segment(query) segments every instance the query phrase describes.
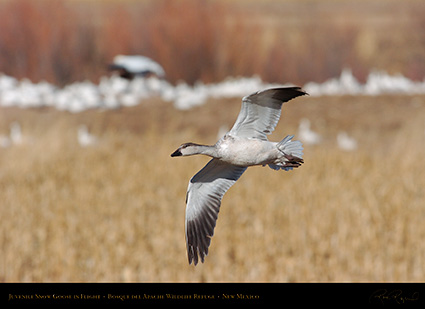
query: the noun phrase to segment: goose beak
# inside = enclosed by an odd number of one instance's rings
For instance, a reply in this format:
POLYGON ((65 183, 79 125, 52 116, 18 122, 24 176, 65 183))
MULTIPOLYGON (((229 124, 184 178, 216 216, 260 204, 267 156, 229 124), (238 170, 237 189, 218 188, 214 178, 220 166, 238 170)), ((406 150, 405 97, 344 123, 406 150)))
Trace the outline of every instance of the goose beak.
POLYGON ((171 154, 171 157, 182 156, 182 154, 180 150, 181 149, 177 149, 176 151, 171 154))

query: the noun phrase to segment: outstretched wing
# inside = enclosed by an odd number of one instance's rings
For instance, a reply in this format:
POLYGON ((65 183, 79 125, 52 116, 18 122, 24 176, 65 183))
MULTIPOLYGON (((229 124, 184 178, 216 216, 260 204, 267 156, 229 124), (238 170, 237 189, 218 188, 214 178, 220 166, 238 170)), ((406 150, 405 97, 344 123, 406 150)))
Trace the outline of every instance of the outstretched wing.
POLYGON ((279 120, 281 113, 281 107, 283 103, 299 96, 308 94, 298 87, 287 87, 285 88, 275 88, 257 92, 243 98, 241 110, 235 123, 229 133, 241 137, 250 138, 254 138, 262 140, 267 140, 266 135, 271 134, 274 130, 279 120))
POLYGON ((221 203, 221 199, 228 189, 236 182, 246 169, 246 167, 237 166, 223 162, 217 159, 211 159, 207 165, 191 178, 188 188, 186 198, 186 218, 185 225, 186 241, 189 263, 190 265, 193 261, 195 265, 198 263, 198 255, 203 263, 204 257, 208 254, 208 250, 214 231, 221 203))

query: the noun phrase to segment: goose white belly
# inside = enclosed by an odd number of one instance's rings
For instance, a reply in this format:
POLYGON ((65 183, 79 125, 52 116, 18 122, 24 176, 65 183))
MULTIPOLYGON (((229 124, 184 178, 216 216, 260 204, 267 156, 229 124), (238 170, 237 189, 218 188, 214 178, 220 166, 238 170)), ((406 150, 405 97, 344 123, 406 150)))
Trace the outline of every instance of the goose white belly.
POLYGON ((274 161, 279 155, 279 151, 276 147, 276 143, 254 139, 240 138, 227 135, 216 144, 218 157, 221 160, 228 163, 240 166, 264 165, 274 161))

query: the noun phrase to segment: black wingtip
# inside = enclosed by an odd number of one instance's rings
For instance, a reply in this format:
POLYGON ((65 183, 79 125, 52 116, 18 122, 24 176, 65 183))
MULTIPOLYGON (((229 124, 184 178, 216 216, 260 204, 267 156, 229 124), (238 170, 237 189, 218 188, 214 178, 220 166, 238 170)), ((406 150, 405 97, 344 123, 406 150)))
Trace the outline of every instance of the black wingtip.
POLYGON ((286 102, 300 96, 306 95, 310 95, 308 93, 304 91, 301 87, 296 86, 294 87, 286 87, 270 89, 271 90, 275 92, 272 94, 272 98, 276 99, 283 102, 286 102))
POLYGON ((193 246, 188 246, 187 251, 188 257, 188 261, 189 265, 191 265, 193 261, 194 266, 196 266, 198 261, 197 260, 197 255, 195 260, 195 255, 193 251, 193 246))
POLYGON ((192 245, 188 245, 187 251, 188 257, 188 261, 190 266, 193 263, 195 267, 198 263, 200 257, 201 262, 204 263, 204 256, 206 255, 199 251, 199 249, 192 245), (199 253, 199 257, 198 255, 199 253))
POLYGON ((295 88, 293 89, 301 93, 300 95, 309 95, 306 91, 301 88, 302 87, 294 86, 296 87, 289 87, 291 88, 295 88))

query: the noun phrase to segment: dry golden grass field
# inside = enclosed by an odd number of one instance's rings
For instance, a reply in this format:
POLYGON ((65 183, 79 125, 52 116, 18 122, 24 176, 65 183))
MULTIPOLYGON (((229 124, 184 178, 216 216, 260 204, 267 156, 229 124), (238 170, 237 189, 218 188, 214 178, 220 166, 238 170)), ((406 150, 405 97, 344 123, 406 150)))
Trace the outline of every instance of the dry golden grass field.
POLYGON ((24 139, 23 144, 0 150, 0 282, 335 282, 424 281, 425 274, 425 96, 343 97, 303 97, 285 104, 281 121, 270 139, 276 141, 296 131, 301 117, 309 118, 314 129, 324 136, 324 142, 317 146, 305 146, 305 164, 297 170, 286 172, 259 167, 250 168, 224 197, 209 255, 204 263, 195 267, 187 263, 184 233, 185 196, 188 180, 208 161, 205 157, 171 158, 170 154, 183 142, 215 143, 219 125, 232 125, 240 109, 240 99, 210 100, 206 105, 186 111, 179 111, 158 99, 151 99, 136 107, 110 111, 88 111, 77 115, 49 109, 0 109, 0 134, 6 134, 12 121, 21 123, 24 139), (336 134, 344 129, 357 139, 360 148, 354 152, 344 152, 336 147, 336 134), (77 142, 77 127, 85 123, 98 138, 96 146, 81 148, 77 142))

